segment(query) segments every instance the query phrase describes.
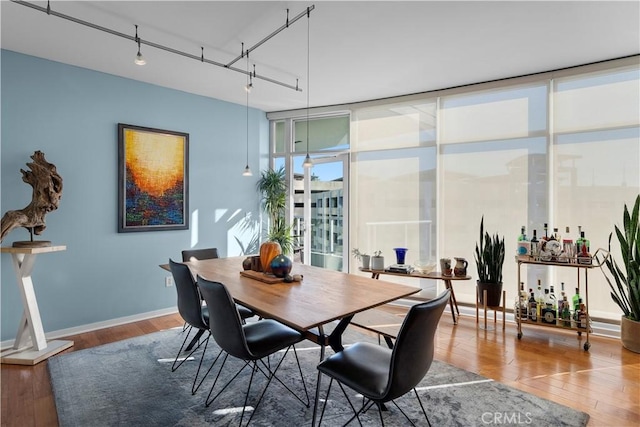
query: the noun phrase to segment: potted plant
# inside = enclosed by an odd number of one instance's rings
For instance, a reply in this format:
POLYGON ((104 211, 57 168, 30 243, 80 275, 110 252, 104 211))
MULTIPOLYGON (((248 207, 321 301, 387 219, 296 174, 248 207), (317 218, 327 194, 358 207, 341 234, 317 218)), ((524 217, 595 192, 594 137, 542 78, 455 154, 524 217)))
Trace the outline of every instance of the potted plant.
POLYGON ((372 257, 371 258, 371 269, 374 270, 384 270, 384 258, 381 251, 375 251, 372 257))
POLYGON ((293 251, 293 246, 294 240, 291 231, 292 227, 285 224, 285 215, 287 188, 285 178, 285 172, 284 167, 280 167, 277 171, 271 168, 261 172, 261 176, 256 184, 256 188, 262 197, 262 202, 269 219, 269 227, 267 233, 267 241, 272 242, 277 242, 281 248, 283 254, 291 254, 293 251))
MULTIPOLYGON (((640 353, 640 224, 639 220, 640 200, 640 195, 637 195, 631 214, 625 203, 623 217, 623 227, 622 231, 615 225, 615 231, 620 247, 622 259, 622 266, 610 256, 604 260, 610 275, 606 274, 600 263, 604 275, 611 289, 611 296, 613 300, 621 309, 623 313, 621 320, 621 340, 624 347, 636 353, 640 353)), ((609 236, 609 252, 611 252, 612 232, 609 236)))
POLYGON ((352 251, 352 255, 358 260, 362 262, 362 268, 365 269, 369 269, 370 267, 370 255, 369 255, 365 253, 361 253, 358 248, 354 248, 352 251))
POLYGON ((492 237, 489 233, 484 230, 483 217, 482 217, 480 229, 480 241, 476 244, 474 257, 477 265, 478 278, 477 282, 479 299, 479 304, 484 304, 484 291, 487 290, 487 298, 486 305, 489 307, 496 307, 500 306, 502 290, 502 271, 505 254, 505 249, 504 236, 501 240, 497 233, 492 237))

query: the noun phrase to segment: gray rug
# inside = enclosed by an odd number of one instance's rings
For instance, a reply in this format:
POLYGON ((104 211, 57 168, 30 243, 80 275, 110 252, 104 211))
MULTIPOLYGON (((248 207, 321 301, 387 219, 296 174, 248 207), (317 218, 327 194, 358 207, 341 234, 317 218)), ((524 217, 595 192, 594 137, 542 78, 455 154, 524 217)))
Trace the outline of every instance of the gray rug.
MULTIPOLYGON (((171 426, 238 425, 240 413, 223 409, 242 407, 249 373, 247 368, 226 392, 208 408, 203 404, 214 377, 210 375, 196 395, 191 394, 191 384, 198 361, 187 362, 175 372, 171 372, 171 363, 183 339, 182 329, 178 328, 49 358, 48 364, 60 426, 171 426)), ((418 389, 433 426, 531 425, 540 426, 585 426, 589 415, 501 384, 436 360, 418 389)), ((319 348, 308 341, 297 346, 311 400, 311 408, 306 408, 276 382, 272 382, 252 421, 254 426, 309 426, 311 422, 319 356, 319 348)), ((322 426, 342 425, 352 414, 339 388, 333 386, 322 426)), ((293 354, 289 353, 278 374, 296 390, 302 390, 293 354)), ((426 425, 414 395, 410 394, 396 401, 418 425, 426 425)), ((385 424, 393 426, 410 425, 392 404, 384 414, 385 424)), ((380 425, 377 410, 373 409, 361 416, 362 425, 380 425)), ((375 340, 348 329, 343 341, 375 340)), ((219 349, 211 339, 204 363, 209 366, 219 349)), ((255 378, 252 394, 260 391, 266 379, 260 375, 255 378)), ((224 372, 235 372, 227 361, 224 372)), ((328 378, 323 376, 323 392, 328 384, 328 378)), ((234 360, 233 367, 240 367, 239 362, 234 360)), ((255 402, 256 394, 249 402, 255 402)))

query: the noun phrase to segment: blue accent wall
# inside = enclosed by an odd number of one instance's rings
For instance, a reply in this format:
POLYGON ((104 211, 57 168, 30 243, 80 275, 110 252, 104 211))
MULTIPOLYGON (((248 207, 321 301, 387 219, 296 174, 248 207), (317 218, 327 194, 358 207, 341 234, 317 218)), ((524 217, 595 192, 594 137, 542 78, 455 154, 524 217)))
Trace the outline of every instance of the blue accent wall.
MULTIPOLYGON (((164 279, 168 274, 157 266, 170 258, 181 259, 181 250, 192 247, 218 247, 221 256, 241 255, 244 247, 258 231, 259 199, 255 189, 258 171, 267 166, 268 124, 265 112, 250 109, 250 163, 254 177, 242 177, 246 159, 246 106, 221 101, 8 51, 1 50, 1 213, 25 208, 31 200, 31 186, 23 182, 21 172, 35 150, 44 151, 47 161, 56 165, 64 186, 60 207, 46 216, 47 229, 37 238, 68 246, 66 251, 39 255, 32 275, 45 332, 74 327, 176 306, 176 287, 165 287, 164 279), (117 233, 117 186, 118 174, 117 123, 165 129, 189 133, 190 217, 190 230, 117 233)), ((9 253, 1 256, 1 340, 15 338, 22 311, 22 304, 9 253)), ((1 245, 9 247, 15 240, 29 240, 29 233, 22 227, 9 233, 1 245)))

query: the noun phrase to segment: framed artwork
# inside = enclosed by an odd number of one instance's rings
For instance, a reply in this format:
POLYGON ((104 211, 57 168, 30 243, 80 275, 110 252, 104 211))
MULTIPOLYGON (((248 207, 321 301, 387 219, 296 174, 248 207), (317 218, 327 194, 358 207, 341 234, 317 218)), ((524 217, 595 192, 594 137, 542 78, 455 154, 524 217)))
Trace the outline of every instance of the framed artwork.
POLYGON ((130 232, 176 230, 189 229, 188 186, 188 149, 189 137, 187 133, 129 125, 119 123, 118 131, 118 232, 130 232))

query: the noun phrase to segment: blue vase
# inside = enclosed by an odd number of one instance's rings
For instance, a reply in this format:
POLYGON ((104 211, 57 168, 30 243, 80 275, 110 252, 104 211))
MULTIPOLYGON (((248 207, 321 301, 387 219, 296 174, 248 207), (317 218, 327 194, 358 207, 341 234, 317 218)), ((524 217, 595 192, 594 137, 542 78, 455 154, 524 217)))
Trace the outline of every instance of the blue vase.
POLYGON ((280 254, 273 258, 270 265, 272 272, 276 277, 283 278, 291 273, 292 267, 292 260, 284 255, 280 254))
POLYGON ((405 258, 406 252, 409 250, 406 248, 394 248, 394 250, 396 253, 397 264, 404 264, 405 262, 405 258))

